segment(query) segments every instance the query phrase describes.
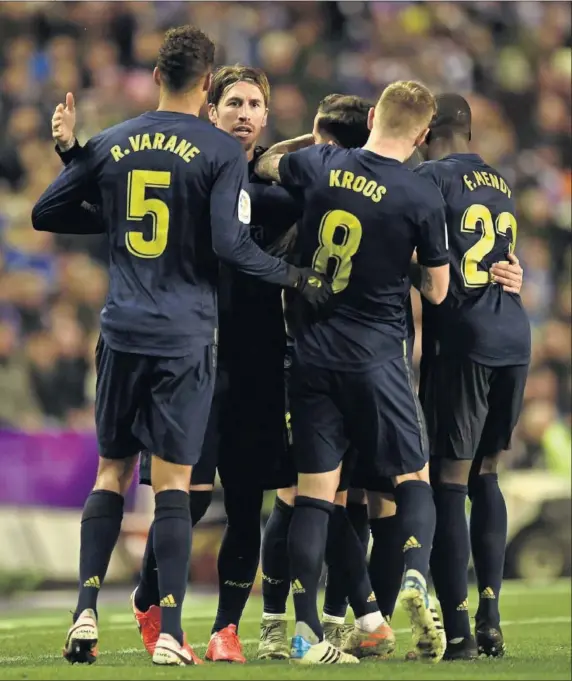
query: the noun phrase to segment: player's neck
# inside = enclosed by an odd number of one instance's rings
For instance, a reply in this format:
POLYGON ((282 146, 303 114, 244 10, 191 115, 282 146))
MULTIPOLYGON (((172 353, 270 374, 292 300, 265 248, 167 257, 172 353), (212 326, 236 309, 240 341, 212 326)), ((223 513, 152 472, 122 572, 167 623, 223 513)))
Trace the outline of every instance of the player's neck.
POLYGON ((169 93, 162 93, 160 96, 157 111, 165 111, 193 115, 198 117, 204 101, 204 93, 195 93, 191 92, 186 94, 176 95, 169 93))
POLYGON ((466 140, 455 137, 451 140, 436 140, 430 144, 431 152, 430 151, 431 158, 438 159, 444 158, 452 154, 467 154, 472 153, 468 143, 466 140))
POLYGON ((390 139, 371 135, 363 149, 384 157, 394 159, 402 163, 409 158, 413 152, 413 148, 410 141, 404 140, 390 139))

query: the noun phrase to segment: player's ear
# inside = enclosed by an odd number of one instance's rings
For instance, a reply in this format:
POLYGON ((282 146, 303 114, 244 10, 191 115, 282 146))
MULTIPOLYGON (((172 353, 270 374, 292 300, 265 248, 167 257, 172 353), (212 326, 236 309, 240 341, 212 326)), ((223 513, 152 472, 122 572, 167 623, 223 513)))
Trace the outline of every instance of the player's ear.
POLYGON ((371 107, 368 112, 367 123, 368 130, 372 130, 373 129, 373 125, 375 113, 375 107, 371 107))
POLYGON ((216 107, 214 104, 210 103, 208 106, 208 116, 209 120, 215 127, 218 121, 218 117, 216 107))
POLYGON ((424 144, 425 142, 430 129, 429 128, 425 128, 417 137, 415 140, 414 145, 418 148, 424 144))
POLYGON ((208 72, 210 73, 207 73, 204 79, 202 89, 207 92, 210 90, 212 83, 213 76, 212 72, 208 72))
POLYGON ((262 122, 261 127, 266 127, 267 123, 268 114, 269 112, 268 108, 266 108, 262 122))
POLYGON ((158 86, 162 85, 161 84, 161 78, 160 73, 158 67, 155 67, 152 74, 154 83, 158 86))

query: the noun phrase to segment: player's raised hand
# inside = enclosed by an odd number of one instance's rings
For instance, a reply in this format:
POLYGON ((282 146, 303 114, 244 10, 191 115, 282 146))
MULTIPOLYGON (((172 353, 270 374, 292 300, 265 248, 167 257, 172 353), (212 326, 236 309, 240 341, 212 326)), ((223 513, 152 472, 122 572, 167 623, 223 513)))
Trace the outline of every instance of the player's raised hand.
POLYGON ((503 286, 503 290, 507 292, 519 294, 522 286, 523 278, 523 270, 519 263, 519 259, 513 254, 509 253, 507 256, 508 260, 495 263, 490 270, 491 278, 493 282, 503 286))
POLYGON ((311 306, 312 308, 317 309, 323 306, 330 298, 334 294, 330 284, 324 276, 310 268, 299 268, 297 271, 297 280, 294 286, 311 306))
POLYGON ((76 121, 76 113, 74 97, 70 91, 66 95, 65 105, 61 103, 57 105, 52 118, 52 135, 55 142, 62 151, 67 151, 75 144, 75 137, 74 133, 76 121))

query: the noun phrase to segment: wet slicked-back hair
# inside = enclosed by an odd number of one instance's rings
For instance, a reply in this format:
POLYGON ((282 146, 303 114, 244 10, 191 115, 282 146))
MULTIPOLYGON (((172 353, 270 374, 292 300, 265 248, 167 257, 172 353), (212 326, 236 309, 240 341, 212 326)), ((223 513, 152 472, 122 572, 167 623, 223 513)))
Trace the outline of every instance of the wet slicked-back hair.
POLYGON ((167 89, 172 92, 181 92, 191 89, 201 77, 210 72, 214 64, 215 52, 215 46, 208 36, 196 27, 189 25, 185 25, 167 31, 160 49, 157 62, 157 67, 161 75, 161 79, 167 89))
POLYGON ((361 97, 349 95, 331 94, 324 98, 320 103, 318 109, 318 117, 316 125, 321 132, 329 136, 342 147, 347 148, 362 147, 367 142, 370 132, 367 125, 368 112, 372 104, 361 97))
POLYGON ((239 82, 248 82, 253 84, 259 88, 263 96, 265 105, 268 109, 270 98, 270 87, 268 79, 265 73, 261 69, 237 64, 224 66, 218 69, 214 75, 208 98, 208 102, 216 107, 228 89, 239 82))

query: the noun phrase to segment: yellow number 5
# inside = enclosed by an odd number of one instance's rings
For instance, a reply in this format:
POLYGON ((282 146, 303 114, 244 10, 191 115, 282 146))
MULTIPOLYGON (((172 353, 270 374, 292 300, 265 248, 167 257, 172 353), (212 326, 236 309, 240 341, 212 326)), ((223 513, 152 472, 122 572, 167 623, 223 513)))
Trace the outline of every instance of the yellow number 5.
POLYGON ((319 235, 320 245, 314 255, 312 267, 318 272, 326 274, 330 260, 334 260, 335 265, 332 275, 332 287, 335 294, 342 291, 348 286, 352 267, 352 258, 358 251, 362 236, 362 224, 356 216, 343 210, 332 210, 325 214, 320 224, 319 235), (337 230, 341 238, 339 243, 333 242, 337 230))
POLYGON ((489 271, 479 269, 479 263, 494 249, 496 233, 506 236, 511 229, 511 237, 510 252, 514 251, 517 232, 517 222, 515 216, 508 212, 504 212, 498 215, 494 225, 490 209, 482 204, 473 204, 465 211, 461 223, 461 231, 467 233, 475 233, 480 223, 482 233, 481 238, 464 254, 461 265, 461 271, 465 284, 469 289, 484 286, 489 283, 489 271))
POLYGON ((164 252, 167 245, 169 226, 169 209, 164 201, 154 198, 145 198, 146 188, 169 189, 172 174, 166 171, 134 170, 128 174, 127 219, 131 221, 142 221, 146 215, 150 215, 152 219, 152 239, 145 239, 141 231, 128 231, 125 237, 126 246, 130 253, 140 258, 157 258, 164 252))

